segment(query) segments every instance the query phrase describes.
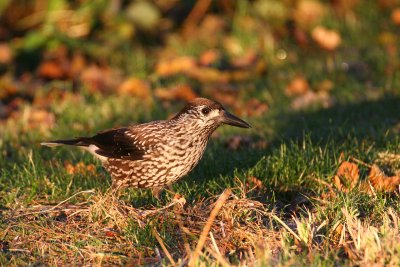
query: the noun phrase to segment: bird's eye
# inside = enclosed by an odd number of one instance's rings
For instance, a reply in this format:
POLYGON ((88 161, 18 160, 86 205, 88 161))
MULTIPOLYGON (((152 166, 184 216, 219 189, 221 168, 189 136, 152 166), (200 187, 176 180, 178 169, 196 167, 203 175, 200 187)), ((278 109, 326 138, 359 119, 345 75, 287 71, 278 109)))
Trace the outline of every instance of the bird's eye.
POLYGON ((202 114, 207 115, 210 111, 210 109, 208 108, 204 108, 201 110, 202 114))

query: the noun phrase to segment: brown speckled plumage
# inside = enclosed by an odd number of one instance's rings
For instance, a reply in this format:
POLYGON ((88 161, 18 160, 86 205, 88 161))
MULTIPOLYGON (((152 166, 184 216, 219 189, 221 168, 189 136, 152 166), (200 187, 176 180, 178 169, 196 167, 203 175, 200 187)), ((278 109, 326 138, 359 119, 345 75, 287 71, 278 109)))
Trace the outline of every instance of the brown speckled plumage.
POLYGON ((74 139, 50 141, 41 144, 49 146, 66 145, 73 145, 85 148, 100 159, 105 169, 111 174, 114 186, 121 187, 148 188, 161 188, 174 182, 184 176, 196 166, 203 154, 210 136, 214 130, 224 123, 239 127, 247 128, 251 126, 229 113, 217 102, 203 98, 197 98, 187 104, 176 116, 169 120, 157 121, 126 127, 103 131, 92 137, 82 137, 74 139))

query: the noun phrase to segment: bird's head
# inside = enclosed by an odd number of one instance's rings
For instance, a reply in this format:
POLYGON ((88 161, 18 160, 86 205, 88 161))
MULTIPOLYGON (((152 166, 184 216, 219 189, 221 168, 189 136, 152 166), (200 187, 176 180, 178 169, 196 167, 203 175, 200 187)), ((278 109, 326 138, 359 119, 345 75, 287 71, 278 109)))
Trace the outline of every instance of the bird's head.
POLYGON ((222 124, 226 124, 238 127, 245 128, 252 128, 249 124, 241 119, 230 113, 219 103, 215 101, 204 98, 196 98, 189 102, 173 119, 183 120, 191 124, 196 127, 204 129, 208 129, 212 131, 222 124))

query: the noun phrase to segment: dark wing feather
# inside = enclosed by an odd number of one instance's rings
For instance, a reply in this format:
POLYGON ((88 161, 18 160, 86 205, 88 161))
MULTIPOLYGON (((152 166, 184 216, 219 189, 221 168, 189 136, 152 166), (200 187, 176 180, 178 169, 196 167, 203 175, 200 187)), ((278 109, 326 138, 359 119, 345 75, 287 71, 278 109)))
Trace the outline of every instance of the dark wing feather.
POLYGON ((138 160, 142 159, 147 147, 140 146, 136 145, 138 144, 137 140, 134 137, 126 135, 133 132, 128 128, 119 128, 117 129, 113 129, 100 132, 94 136, 89 138, 79 138, 82 140, 90 144, 94 144, 99 148, 95 152, 100 155, 105 157, 112 158, 132 160, 138 160))

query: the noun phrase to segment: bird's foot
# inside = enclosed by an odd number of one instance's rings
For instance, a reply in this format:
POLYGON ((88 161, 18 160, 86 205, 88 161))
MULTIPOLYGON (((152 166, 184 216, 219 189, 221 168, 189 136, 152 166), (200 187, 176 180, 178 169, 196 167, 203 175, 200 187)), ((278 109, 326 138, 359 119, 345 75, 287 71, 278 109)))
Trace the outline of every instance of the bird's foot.
POLYGON ((172 203, 174 203, 178 204, 183 207, 186 203, 186 199, 181 195, 176 193, 173 198, 172 203))

